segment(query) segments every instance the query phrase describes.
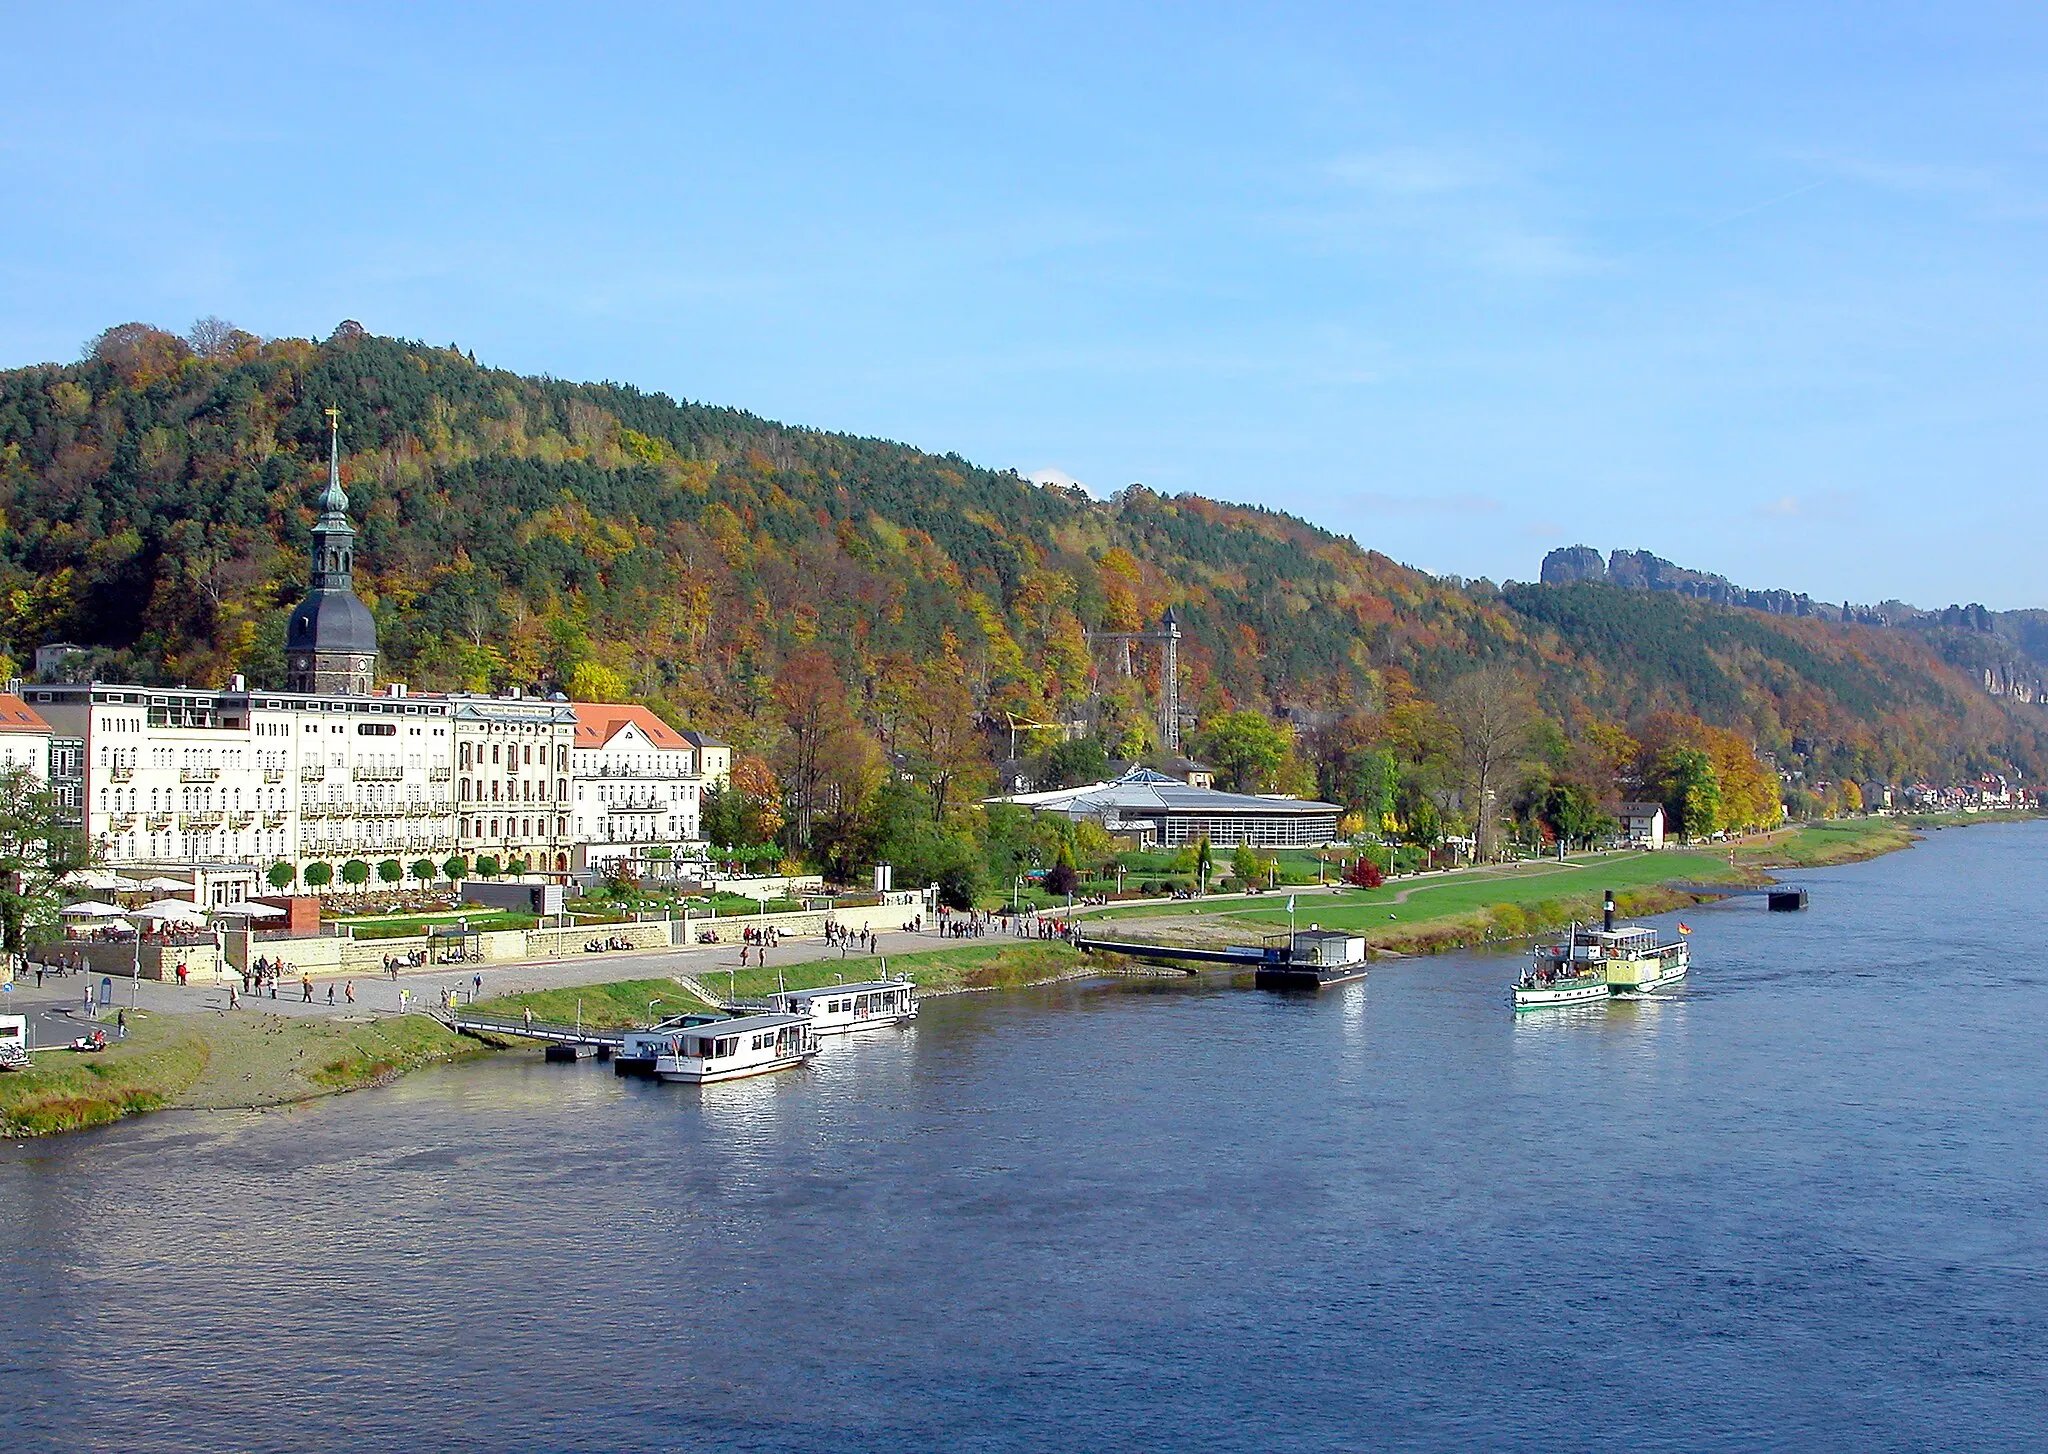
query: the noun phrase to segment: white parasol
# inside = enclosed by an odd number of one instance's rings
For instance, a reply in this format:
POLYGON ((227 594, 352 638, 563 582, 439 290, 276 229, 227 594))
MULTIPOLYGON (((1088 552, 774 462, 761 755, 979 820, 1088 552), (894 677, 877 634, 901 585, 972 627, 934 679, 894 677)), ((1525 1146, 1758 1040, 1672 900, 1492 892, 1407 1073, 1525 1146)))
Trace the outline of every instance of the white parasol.
POLYGON ((235 901, 218 907, 211 912, 218 916, 258 919, 276 919, 288 917, 286 911, 275 906, 248 901, 235 901))
POLYGON ((206 915, 198 906, 188 901, 173 899, 161 899, 132 912, 134 917, 151 920, 172 922, 203 923, 206 915))

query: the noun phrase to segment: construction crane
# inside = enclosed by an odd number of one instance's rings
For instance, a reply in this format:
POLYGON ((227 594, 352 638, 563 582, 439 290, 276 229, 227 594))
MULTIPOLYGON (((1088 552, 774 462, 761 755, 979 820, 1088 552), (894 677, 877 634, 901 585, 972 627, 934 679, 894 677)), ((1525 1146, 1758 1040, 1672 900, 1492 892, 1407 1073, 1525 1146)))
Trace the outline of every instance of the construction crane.
POLYGON ((1037 722, 1019 719, 1015 714, 1005 711, 1004 716, 1010 729, 1010 759, 1014 762, 1017 758, 1017 734, 1019 730, 1064 730, 1064 724, 1047 722, 1037 722))

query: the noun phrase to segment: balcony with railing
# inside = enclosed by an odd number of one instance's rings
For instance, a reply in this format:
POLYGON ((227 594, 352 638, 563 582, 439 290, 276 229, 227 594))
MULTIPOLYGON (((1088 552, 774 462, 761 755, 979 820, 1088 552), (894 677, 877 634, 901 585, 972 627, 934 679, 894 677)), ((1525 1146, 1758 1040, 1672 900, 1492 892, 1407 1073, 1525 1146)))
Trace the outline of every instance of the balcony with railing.
POLYGON ((225 817, 224 813, 216 811, 203 811, 179 814, 179 825, 184 831, 217 828, 223 824, 225 817))
POLYGON ((272 829, 283 827, 288 821, 288 813, 280 811, 272 811, 263 813, 262 818, 263 827, 272 829))
POLYGON ((302 765, 299 774, 300 781, 306 783, 325 782, 327 770, 323 765, 302 765))
POLYGON ((117 833, 129 831, 135 827, 137 820, 137 815, 132 813, 115 813, 108 818, 108 831, 117 833))
POLYGON ((262 780, 266 783, 272 784, 281 783, 286 779, 286 770, 280 767, 268 767, 263 769, 262 780))
POLYGON ((372 782, 403 781, 404 771, 402 767, 369 766, 358 765, 351 769, 351 780, 358 782, 372 782))
POLYGON ((182 767, 179 773, 180 783, 209 783, 219 781, 220 769, 216 767, 182 767))
POLYGON ((174 815, 170 813, 157 813, 153 812, 147 815, 146 822, 147 830, 153 832, 166 831, 173 825, 174 815))
POLYGON ((430 781, 439 782, 450 781, 452 774, 452 769, 444 764, 430 768, 428 776, 430 781))
POLYGON ((240 830, 253 826, 256 814, 242 810, 230 814, 226 825, 231 829, 240 830))
POLYGON ((636 794, 628 797, 598 804, 597 809, 601 812, 661 812, 672 806, 667 798, 643 794, 636 794))
POLYGON ((115 764, 108 769, 108 773, 111 780, 117 782, 128 782, 133 780, 136 768, 131 764, 115 764))

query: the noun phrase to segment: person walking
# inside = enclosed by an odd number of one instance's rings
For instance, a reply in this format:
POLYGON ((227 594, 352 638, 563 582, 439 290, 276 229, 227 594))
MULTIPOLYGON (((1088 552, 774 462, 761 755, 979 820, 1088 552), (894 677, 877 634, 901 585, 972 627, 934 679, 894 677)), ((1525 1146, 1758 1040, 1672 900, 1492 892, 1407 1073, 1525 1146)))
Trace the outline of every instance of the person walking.
POLYGON ((331 1008, 335 1003, 335 987, 330 980, 326 988, 326 997, 327 1003, 331 1008))
POLYGON ((235 987, 231 982, 227 988, 229 1010, 239 1009, 239 998, 235 987))
POLYGON ((302 992, 302 1003, 311 1003, 313 999, 313 989, 310 974, 302 974, 301 978, 302 992))
POLYGON ((344 997, 347 1004, 354 1004, 353 982, 351 980, 344 983, 344 997))

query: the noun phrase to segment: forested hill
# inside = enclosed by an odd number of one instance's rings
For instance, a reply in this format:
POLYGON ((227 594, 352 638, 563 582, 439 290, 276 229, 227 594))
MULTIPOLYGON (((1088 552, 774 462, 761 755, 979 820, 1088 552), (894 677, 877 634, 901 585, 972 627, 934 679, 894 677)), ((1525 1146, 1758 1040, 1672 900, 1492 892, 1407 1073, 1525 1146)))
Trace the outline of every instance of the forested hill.
POLYGON ((108 649, 99 671, 194 683, 280 677, 284 616, 303 591, 305 533, 326 450, 326 406, 341 410, 345 480, 361 532, 358 580, 381 625, 387 675, 422 688, 546 685, 641 698, 748 745, 782 662, 811 643, 829 651, 856 701, 905 663, 946 661, 991 719, 1097 719, 1107 742, 1143 747, 1146 684, 1116 679, 1082 632, 1142 628, 1171 603, 1184 626, 1189 698, 1196 709, 1372 710, 1411 681, 1425 693, 1479 661, 1526 667, 1551 713, 1569 723, 1574 702, 1621 721, 1664 708, 1695 713, 1782 752, 1798 737, 1891 778, 2048 761, 2038 713, 2000 707, 1911 638, 1591 586, 1470 587, 1436 580, 1290 516, 1132 487, 1106 503, 905 445, 798 428, 615 384, 574 384, 488 369, 461 351, 370 335, 348 324, 322 343, 202 327, 188 338, 129 324, 102 335, 81 362, 0 373, 0 648, 24 665, 38 643, 65 639, 108 649))

